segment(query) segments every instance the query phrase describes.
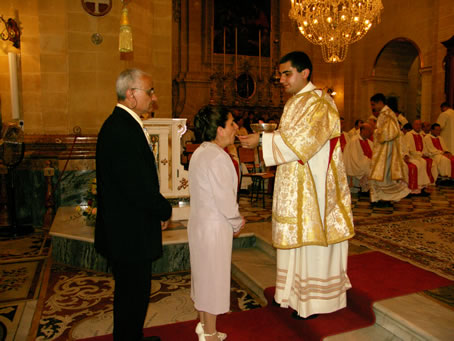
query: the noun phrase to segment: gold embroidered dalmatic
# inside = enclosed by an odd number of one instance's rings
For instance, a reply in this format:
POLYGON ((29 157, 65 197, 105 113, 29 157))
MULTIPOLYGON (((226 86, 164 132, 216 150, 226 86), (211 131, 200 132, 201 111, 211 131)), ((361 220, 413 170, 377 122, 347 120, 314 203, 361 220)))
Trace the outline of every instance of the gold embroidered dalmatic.
MULTIPOLYGON (((295 248, 307 245, 316 245, 325 246, 343 241, 353 237, 354 233, 350 194, 344 167, 342 154, 339 140, 335 143, 327 169, 311 169, 309 160, 323 148, 329 148, 330 140, 340 136, 340 124, 339 115, 330 96, 324 93, 320 96, 316 90, 297 94, 286 103, 280 124, 278 133, 287 146, 296 154, 303 164, 297 161, 287 162, 278 162, 273 201, 273 245, 277 248, 286 249, 295 248), (321 215, 314 178, 314 172, 326 174, 325 189, 325 207, 323 217, 321 215)), ((279 153, 279 148, 273 147, 273 157, 277 160, 283 158, 279 153)))
POLYGON ((385 180, 386 167, 387 163, 387 156, 390 148, 392 148, 391 165, 391 180, 396 181, 405 179, 405 171, 407 167, 404 163, 401 150, 400 135, 400 128, 395 114, 389 107, 384 106, 380 112, 377 122, 377 128, 374 134, 374 144, 373 155, 371 163, 371 172, 369 178, 370 180, 383 181, 385 180))

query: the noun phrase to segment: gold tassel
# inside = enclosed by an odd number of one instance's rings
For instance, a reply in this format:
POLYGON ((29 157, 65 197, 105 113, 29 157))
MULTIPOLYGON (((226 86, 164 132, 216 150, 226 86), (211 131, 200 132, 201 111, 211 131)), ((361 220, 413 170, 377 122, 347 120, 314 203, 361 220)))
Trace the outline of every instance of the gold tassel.
POLYGON ((119 51, 122 52, 126 53, 131 52, 133 51, 133 47, 132 32, 131 27, 129 24, 128 15, 128 11, 126 7, 122 8, 120 23, 119 46, 119 51))

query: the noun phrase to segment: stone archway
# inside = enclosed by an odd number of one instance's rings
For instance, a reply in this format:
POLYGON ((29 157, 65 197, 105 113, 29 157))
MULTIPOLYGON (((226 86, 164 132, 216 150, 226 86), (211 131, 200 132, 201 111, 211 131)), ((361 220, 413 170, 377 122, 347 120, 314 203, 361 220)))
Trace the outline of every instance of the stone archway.
MULTIPOLYGON (((414 42, 406 38, 397 38, 388 42, 380 51, 375 61, 372 74, 373 86, 374 93, 380 92, 384 93, 387 98, 392 97, 397 100, 398 110, 404 114, 410 123, 416 119, 425 119, 425 98, 422 91, 427 91, 427 85, 431 85, 427 81, 427 70, 424 69, 419 48, 414 42)), ((428 77, 431 76, 429 71, 428 77)))

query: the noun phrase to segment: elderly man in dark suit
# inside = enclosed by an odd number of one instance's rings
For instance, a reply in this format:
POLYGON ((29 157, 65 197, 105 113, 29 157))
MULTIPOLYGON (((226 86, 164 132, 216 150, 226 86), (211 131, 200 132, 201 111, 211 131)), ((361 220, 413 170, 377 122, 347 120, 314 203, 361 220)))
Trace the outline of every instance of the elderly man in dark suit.
POLYGON ((154 156, 149 145, 149 137, 140 119, 140 115, 153 110, 157 99, 154 93, 152 78, 149 74, 137 69, 129 69, 122 72, 117 79, 116 88, 118 102, 113 112, 104 123, 98 136, 96 160, 98 195, 98 209, 95 233, 95 249, 111 263, 115 282, 114 303, 114 341, 161 340, 157 337, 143 338, 143 326, 149 301, 151 282, 152 261, 160 257, 162 253, 162 229, 166 228, 172 212, 171 204, 159 193, 159 185, 154 156))

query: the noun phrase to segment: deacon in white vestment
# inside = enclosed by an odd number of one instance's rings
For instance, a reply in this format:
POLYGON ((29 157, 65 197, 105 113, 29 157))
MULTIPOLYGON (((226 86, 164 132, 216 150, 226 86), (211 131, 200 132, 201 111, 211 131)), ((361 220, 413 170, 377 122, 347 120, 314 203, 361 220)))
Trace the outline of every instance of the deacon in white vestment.
POLYGON ((448 150, 445 143, 444 139, 440 135, 441 128, 439 124, 436 123, 432 125, 431 134, 426 135, 424 139, 427 149, 428 154, 434 161, 437 167, 439 174, 441 177, 454 179, 454 157, 448 150))
POLYGON ((369 183, 368 179, 369 175, 372 155, 373 143, 369 138, 373 133, 373 129, 371 125, 367 123, 363 123, 360 128, 360 134, 352 137, 346 147, 344 154, 344 160, 346 172, 349 178, 349 182, 351 185, 351 191, 356 192, 360 191, 365 192, 369 191, 369 183))
POLYGON ((447 148, 450 152, 454 152, 454 109, 450 108, 448 103, 445 102, 440 105, 442 111, 437 120, 437 123, 440 124, 441 132, 440 136, 444 139, 447 148))
MULTIPOLYGON (((299 51, 286 54, 280 61, 281 82, 286 92, 295 95, 286 103, 278 131, 263 134, 263 150, 264 160, 267 166, 278 165, 277 169, 273 199, 272 227, 273 231, 273 244, 277 249, 277 271, 275 301, 283 307, 290 307, 296 310, 297 316, 306 317, 316 314, 333 312, 346 307, 346 292, 351 286, 347 273, 348 240, 354 235, 351 201, 340 145, 340 130, 339 115, 331 97, 314 86, 310 81, 312 65, 307 55, 299 51)), ((239 138, 244 147, 254 148, 258 141, 258 134, 239 138)))
POLYGON ((413 123, 413 130, 412 130, 405 134, 404 138, 407 146, 410 158, 410 162, 414 162, 412 160, 421 162, 425 162, 426 166, 426 172, 428 177, 431 184, 435 183, 438 173, 437 167, 435 163, 430 157, 424 142, 424 139, 421 133, 422 131, 422 122, 419 120, 415 120, 413 123))
MULTIPOLYGON (((401 150, 400 135, 400 130, 396 115, 385 103, 386 99, 383 94, 378 93, 370 98, 371 106, 375 116, 378 114, 377 127, 374 133, 374 145, 370 177, 370 186, 371 202, 385 201, 398 201, 409 194, 410 190, 405 182, 407 166, 404 163, 401 150)), ((384 203, 385 206, 390 203, 384 203)))

